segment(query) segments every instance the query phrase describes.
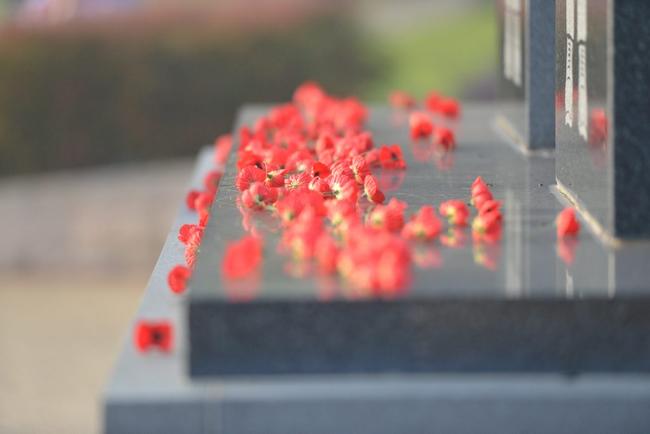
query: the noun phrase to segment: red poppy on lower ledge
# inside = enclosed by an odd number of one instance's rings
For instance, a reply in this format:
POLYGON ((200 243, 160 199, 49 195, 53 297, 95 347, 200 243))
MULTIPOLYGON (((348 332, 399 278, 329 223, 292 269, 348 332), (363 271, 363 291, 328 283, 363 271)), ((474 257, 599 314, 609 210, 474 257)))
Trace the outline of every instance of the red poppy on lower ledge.
POLYGON ((141 320, 136 325, 134 333, 134 343, 138 352, 148 352, 154 349, 164 352, 171 352, 173 344, 173 328, 170 322, 165 320, 159 321, 151 321, 141 320))
POLYGON ((580 224, 576 217, 574 208, 568 207, 559 213, 556 219, 556 223, 557 235, 560 238, 567 236, 574 236, 578 234, 580 230, 580 224))

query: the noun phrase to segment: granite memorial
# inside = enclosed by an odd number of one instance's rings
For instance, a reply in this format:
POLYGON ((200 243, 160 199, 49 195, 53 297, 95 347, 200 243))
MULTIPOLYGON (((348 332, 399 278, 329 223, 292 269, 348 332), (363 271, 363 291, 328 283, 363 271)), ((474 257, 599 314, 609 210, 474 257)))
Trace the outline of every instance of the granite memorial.
MULTIPOLYGON (((197 217, 183 205, 168 237, 103 396, 106 433, 402 433, 442 432, 447 433, 647 433, 650 422, 650 242, 646 238, 650 193, 648 147, 644 144, 650 58, 644 55, 650 30, 642 28, 650 6, 634 1, 572 0, 553 2, 497 0, 500 20, 504 93, 515 99, 498 106, 520 138, 515 140, 529 150, 552 149, 557 134, 556 153, 517 153, 494 125, 495 112, 492 104, 464 103, 462 118, 454 124, 458 149, 442 150, 410 138, 405 116, 388 107, 372 107, 365 127, 377 143, 398 143, 408 170, 403 174, 386 173, 386 191, 413 209, 455 198, 470 199, 469 184, 480 175, 503 206, 503 234, 489 243, 476 241, 470 228, 454 228, 433 242, 413 246, 414 265, 409 283, 392 294, 350 296, 348 281, 316 273, 277 249, 283 237, 282 229, 263 212, 243 213, 237 181, 240 143, 271 107, 254 105, 243 107, 233 131, 234 140, 185 293, 168 291, 168 269, 185 261, 179 230, 197 217), (264 238, 266 255, 258 271, 244 285, 225 276, 222 266, 228 244, 252 232, 264 238), (137 351, 131 333, 140 320, 165 320, 174 330, 172 351, 137 351), (578 206, 583 229, 578 237, 557 238, 553 224, 559 211, 571 203, 578 206), (603 233, 636 241, 612 245, 603 233)), ((200 155, 191 186, 197 189, 210 169, 214 151, 207 147, 200 155)))

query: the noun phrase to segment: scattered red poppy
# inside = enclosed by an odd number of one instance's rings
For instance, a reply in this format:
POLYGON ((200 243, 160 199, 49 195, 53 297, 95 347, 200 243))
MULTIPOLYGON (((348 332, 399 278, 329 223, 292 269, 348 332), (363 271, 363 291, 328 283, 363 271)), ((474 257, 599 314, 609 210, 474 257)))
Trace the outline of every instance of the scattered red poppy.
POLYGON ((331 172, 329 167, 325 164, 317 161, 312 165, 311 172, 311 176, 314 177, 325 178, 330 175, 331 172))
POLYGON ((171 352, 173 343, 173 329, 171 323, 165 320, 161 321, 151 321, 141 320, 136 323, 134 333, 134 342, 136 349, 140 352, 148 352, 154 349, 164 352, 171 352))
POLYGON ((364 183, 364 192, 369 201, 375 204, 380 204, 384 202, 385 198, 384 194, 379 189, 377 185, 377 181, 375 179, 372 175, 366 175, 364 183))
POLYGON ((501 236, 501 214, 496 212, 476 216, 472 223, 472 234, 475 241, 484 241, 489 243, 498 241, 501 236))
POLYGON ((432 112, 437 112, 438 108, 441 98, 440 94, 434 91, 430 91, 427 95, 425 99, 425 105, 428 110, 432 112))
POLYGON ((187 282, 191 276, 191 270, 187 267, 182 265, 178 265, 171 269, 168 275, 168 285, 172 292, 179 294, 185 291, 187 286, 187 282))
POLYGON ((415 112, 410 115, 409 119, 410 133, 412 139, 426 138, 432 135, 433 129, 433 124, 427 113, 421 112, 415 112))
POLYGON ((433 207, 429 206, 423 206, 412 218, 409 222, 405 224, 402 230, 402 236, 408 239, 415 240, 422 240, 426 241, 431 240, 438 236, 442 228, 442 224, 436 215, 433 207))
POLYGON ((308 186, 312 178, 307 172, 301 172, 303 173, 294 174, 287 177, 285 181, 284 185, 286 189, 296 189, 308 186))
POLYGON ((493 200, 492 193, 487 185, 480 176, 472 183, 471 190, 471 202, 476 209, 480 209, 487 202, 493 200))
POLYGON ((195 200, 195 209, 200 213, 209 213, 209 210, 213 202, 214 198, 214 194, 208 191, 204 191, 197 196, 195 200))
POLYGON ((265 171, 255 166, 246 166, 238 172, 236 179, 235 184, 238 190, 243 191, 248 189, 252 183, 257 182, 264 182, 266 179, 266 175, 265 171))
POLYGON ((469 210, 467 206, 464 201, 456 199, 451 199, 453 200, 448 200, 440 204, 439 209, 440 214, 448 220, 449 224, 456 226, 462 227, 467 225, 467 220, 469 216, 469 210))
POLYGON ((567 207, 559 213, 556 219, 556 226, 558 239, 559 238, 570 236, 575 236, 579 234, 580 228, 580 224, 576 216, 575 209, 571 207, 567 207))
POLYGON ((252 273, 257 270, 262 261, 262 241, 258 237, 252 236, 245 236, 239 240, 231 242, 227 244, 222 266, 222 271, 225 277, 229 279, 239 279, 247 277, 252 273))
POLYGON ((202 230, 198 231, 194 231, 190 236, 186 245, 184 254, 187 266, 193 268, 195 263, 196 257, 198 253, 201 243, 202 235, 202 230))
POLYGON ((370 173, 369 165, 364 157, 359 155, 352 158, 351 162, 350 167, 353 173, 355 180, 358 184, 363 184, 365 179, 370 173))
POLYGON ((434 129, 434 143, 442 148, 446 150, 453 150, 456 146, 455 136, 452 130, 444 127, 438 127, 434 129))
POLYGON ((391 92, 389 96, 389 102, 392 107, 397 108, 404 109, 408 109, 412 108, 416 106, 416 100, 411 95, 406 92, 398 90, 394 90, 396 91, 391 92))
POLYGON ((196 210, 196 200, 201 193, 200 191, 196 190, 193 189, 188 192, 186 196, 185 201, 187 208, 191 210, 196 210))
POLYGON ((187 244, 192 236, 196 233, 202 234, 203 228, 195 224, 183 224, 179 230, 178 238, 181 243, 187 244))
POLYGON ((387 205, 377 205, 368 215, 367 224, 371 227, 384 230, 391 232, 397 232, 401 231, 404 224, 404 211, 408 206, 407 204, 394 198, 392 198, 387 205))
POLYGON ((500 210, 501 202, 492 199, 480 203, 480 207, 478 209, 479 215, 484 215, 486 214, 497 213, 500 219, 501 215, 500 210))
POLYGON ((379 161, 382 168, 387 169, 406 169, 406 164, 403 158, 401 147, 396 144, 391 145, 382 145, 379 151, 379 161))
POLYGON ((275 203, 278 198, 278 194, 276 188, 267 187, 263 182, 253 182, 241 195, 242 204, 247 208, 260 210, 275 203))
POLYGON ((460 105, 458 101, 452 98, 442 98, 438 103, 438 112, 447 117, 452 118, 457 118, 460 114, 460 105))
POLYGON ((331 196, 332 192, 330 186, 327 181, 318 177, 314 177, 309 183, 308 188, 313 191, 317 192, 325 196, 331 196))
POLYGON ((358 197, 358 188, 354 179, 342 174, 336 175, 334 173, 327 178, 328 183, 333 196, 338 200, 348 200, 352 202, 356 202, 358 197))

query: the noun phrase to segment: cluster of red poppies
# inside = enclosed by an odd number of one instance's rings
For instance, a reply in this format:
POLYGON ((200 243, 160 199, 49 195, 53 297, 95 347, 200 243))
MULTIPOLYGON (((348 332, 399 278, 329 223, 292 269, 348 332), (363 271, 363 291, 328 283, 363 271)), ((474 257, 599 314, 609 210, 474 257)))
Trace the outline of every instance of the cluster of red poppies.
MULTIPOLYGON (((279 249, 301 263, 307 262, 314 265, 320 275, 338 274, 347 284, 349 296, 391 296, 407 288, 414 259, 413 248, 419 242, 431 241, 439 237, 443 244, 453 247, 461 246, 464 238, 461 228, 467 225, 471 213, 463 200, 455 199, 441 203, 438 212, 449 221, 449 231, 441 236, 443 225, 434 206, 423 206, 410 217, 406 216, 407 204, 395 198, 388 199, 372 170, 391 171, 406 169, 401 147, 395 144, 375 146, 370 132, 362 130, 367 114, 366 108, 355 98, 338 99, 329 95, 314 83, 306 83, 296 90, 292 103, 274 107, 252 126, 245 126, 239 132, 240 141, 235 186, 240 192, 238 203, 248 235, 227 245, 221 272, 228 279, 242 279, 258 272, 262 259, 263 236, 250 221, 254 213, 267 212, 279 219, 282 230, 279 249)), ((474 226, 476 242, 492 242, 499 239, 501 222, 500 203, 494 200, 487 185, 479 177, 472 191, 478 212, 474 226), (498 216, 498 226, 496 231, 492 219, 498 216)), ((453 132, 441 127, 435 127, 426 113, 413 111, 410 116, 411 134, 417 138, 433 136, 454 147, 453 132)), ((459 108, 449 110, 450 100, 439 98, 447 116, 458 116, 459 108)))

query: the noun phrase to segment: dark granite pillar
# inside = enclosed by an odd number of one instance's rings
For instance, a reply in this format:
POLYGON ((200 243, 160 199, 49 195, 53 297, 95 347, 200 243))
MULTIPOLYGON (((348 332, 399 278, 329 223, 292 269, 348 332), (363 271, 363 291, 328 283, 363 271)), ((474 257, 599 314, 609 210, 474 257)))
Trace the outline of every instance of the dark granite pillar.
POLYGON ((650 48, 650 2, 630 0, 566 0, 558 3, 556 24, 557 42, 556 92, 558 107, 556 118, 557 161, 556 166, 559 187, 573 200, 598 229, 610 236, 628 239, 650 237, 650 48))
POLYGON ((499 127, 518 145, 529 150, 554 149, 554 96, 555 36, 554 32, 555 12, 555 1, 511 0, 497 0, 497 10, 499 29, 499 44, 500 58, 498 75, 500 84, 501 113, 499 127))

